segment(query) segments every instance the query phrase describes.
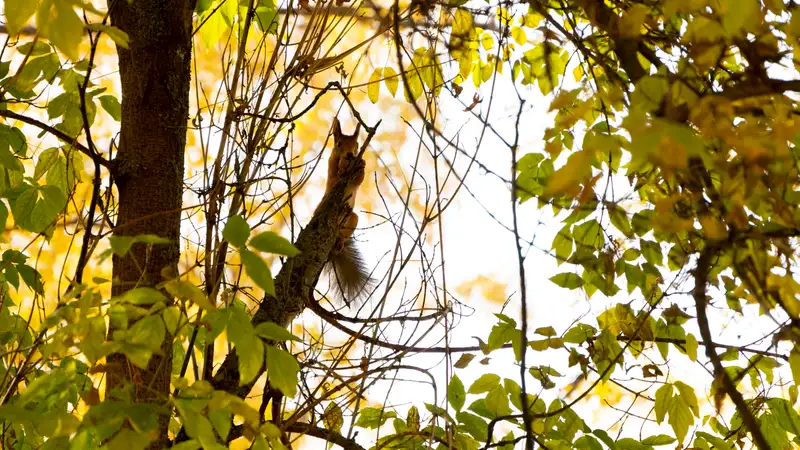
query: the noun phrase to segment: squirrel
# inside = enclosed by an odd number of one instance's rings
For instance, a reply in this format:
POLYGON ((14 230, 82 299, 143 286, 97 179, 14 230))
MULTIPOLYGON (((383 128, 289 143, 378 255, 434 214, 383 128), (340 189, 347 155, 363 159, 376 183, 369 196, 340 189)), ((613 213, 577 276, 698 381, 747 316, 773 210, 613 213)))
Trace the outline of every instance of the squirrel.
POLYGON ((370 272, 352 236, 358 224, 358 215, 353 211, 357 192, 365 177, 365 161, 359 157, 358 135, 360 128, 359 123, 353 135, 344 135, 337 117, 333 119, 333 134, 334 146, 328 162, 328 174, 326 188, 323 198, 328 195, 351 164, 357 164, 358 172, 354 180, 349 183, 345 191, 345 197, 350 212, 344 219, 340 233, 334 246, 330 253, 325 269, 333 280, 331 284, 335 298, 343 301, 349 308, 352 303, 356 304, 367 294, 374 281, 370 276, 370 272))

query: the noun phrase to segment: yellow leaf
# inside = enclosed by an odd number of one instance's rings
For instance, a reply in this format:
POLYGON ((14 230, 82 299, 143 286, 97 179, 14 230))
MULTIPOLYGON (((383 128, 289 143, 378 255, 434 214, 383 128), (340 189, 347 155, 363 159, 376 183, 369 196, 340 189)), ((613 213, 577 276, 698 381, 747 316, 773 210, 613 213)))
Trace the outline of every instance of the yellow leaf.
POLYGON ((572 154, 565 165, 554 172, 548 179, 544 192, 548 196, 554 196, 563 194, 576 195, 580 190, 578 185, 591 176, 591 165, 593 158, 593 152, 584 149, 572 154))
POLYGON ((580 89, 576 89, 571 91, 561 91, 554 99, 551 103, 549 111, 553 111, 575 106, 575 101, 580 93, 580 89))
POLYGON ((467 37, 470 32, 474 30, 474 22, 472 14, 467 10, 459 7, 455 12, 451 32, 453 35, 467 37))
POLYGON ((585 74, 582 64, 578 64, 573 71, 573 76, 576 82, 577 81, 581 81, 583 78, 585 74))
POLYGON ((800 38, 800 14, 793 14, 789 22, 788 27, 784 28, 788 35, 796 38, 800 38))
POLYGON ((489 277, 480 275, 473 279, 463 283, 456 287, 456 291, 462 296, 467 297, 476 294, 482 298, 498 304, 501 304, 506 301, 507 293, 507 285, 500 283, 489 277))
POLYGON ((482 69, 482 62, 478 61, 477 64, 473 64, 472 67, 472 77, 473 83, 477 89, 478 86, 479 88, 482 83, 481 75, 482 69))
POLYGON ((399 82, 399 78, 395 70, 391 67, 388 66, 383 68, 384 82, 393 98, 397 91, 399 82))
POLYGON ((501 23, 507 26, 511 23, 511 15, 509 11, 505 8, 501 7, 497 9, 497 17, 501 23))
POLYGON ((773 14, 780 15, 786 9, 786 5, 784 4, 783 0, 764 0, 764 3, 767 7, 773 14))
POLYGON ((202 24, 199 30, 200 36, 206 46, 210 48, 217 44, 221 39, 226 30, 229 29, 222 14, 217 9, 219 6, 220 2, 213 3, 211 8, 201 14, 198 23, 202 24))
POLYGON ((655 163, 663 168, 672 169, 685 169, 688 165, 688 153, 685 147, 678 142, 672 135, 664 134, 659 141, 658 148, 651 155, 651 160, 655 163))
POLYGON ((683 44, 694 43, 713 43, 720 42, 725 35, 725 31, 719 22, 702 16, 699 16, 690 21, 681 40, 683 44))
POLYGON ((380 87, 380 82, 382 75, 383 70, 380 68, 376 68, 373 72, 370 77, 367 87, 367 91, 369 100, 374 104, 378 101, 379 97, 380 87))
POLYGON ((488 63, 481 66, 481 69, 482 81, 485 82, 492 78, 493 71, 493 65, 488 63))
POLYGON ((757 32, 759 27, 762 23, 761 5, 759 0, 737 0, 731 3, 730 7, 722 19, 722 25, 726 33, 730 37, 735 37, 750 32, 757 32))
POLYGON ((524 45, 527 41, 526 35, 524 30, 520 27, 516 26, 511 28, 511 35, 514 40, 520 45, 524 45))
POLYGON ((481 35, 481 44, 485 51, 486 50, 491 50, 494 46, 494 39, 493 37, 490 33, 486 32, 481 35))
POLYGON ((706 215, 699 218, 702 227, 706 234, 706 237, 710 240, 723 240, 727 238, 728 234, 725 224, 717 218, 711 215, 706 215))
POLYGON ((552 140, 554 141, 546 141, 544 150, 553 158, 555 158, 562 152, 563 148, 561 141, 552 140))
POLYGON ((627 10, 624 13, 618 24, 619 34, 623 37, 630 38, 634 38, 640 35, 641 29, 649 13, 649 8, 642 4, 637 3, 627 10))
POLYGON ((16 35, 26 24, 37 9, 39 1, 37 0, 5 0, 5 6, 4 11, 6 19, 6 24, 9 35, 16 35))
POLYGON ((522 19, 524 27, 533 28, 537 27, 544 18, 543 16, 529 9, 529 12, 522 19))
POLYGON ((473 62, 473 56, 472 52, 468 52, 464 51, 466 52, 462 52, 458 59, 459 67, 459 73, 464 80, 468 79, 470 74, 472 70, 473 62))

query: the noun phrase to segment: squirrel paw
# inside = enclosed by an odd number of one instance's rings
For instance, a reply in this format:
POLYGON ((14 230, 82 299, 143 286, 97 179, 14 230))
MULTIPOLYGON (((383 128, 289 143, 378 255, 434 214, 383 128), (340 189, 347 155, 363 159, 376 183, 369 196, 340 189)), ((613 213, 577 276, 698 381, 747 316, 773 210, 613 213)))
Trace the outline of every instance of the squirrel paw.
POLYGON ((358 155, 352 153, 348 153, 343 156, 340 162, 338 174, 341 176, 345 174, 349 170, 352 165, 355 165, 359 173, 358 177, 361 178, 365 170, 365 161, 357 156, 358 155))
POLYGON ((345 242, 345 239, 339 237, 334 245, 333 250, 332 248, 332 253, 337 254, 341 252, 343 250, 345 242))

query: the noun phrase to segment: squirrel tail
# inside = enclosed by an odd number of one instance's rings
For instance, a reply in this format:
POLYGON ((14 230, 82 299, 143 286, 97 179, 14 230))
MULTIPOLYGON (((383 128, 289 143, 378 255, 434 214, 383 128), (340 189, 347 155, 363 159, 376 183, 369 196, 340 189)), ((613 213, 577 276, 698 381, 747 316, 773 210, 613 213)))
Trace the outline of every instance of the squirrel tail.
POLYGON ((341 250, 332 252, 329 263, 325 266, 331 278, 331 288, 333 289, 335 298, 342 301, 348 306, 357 305, 368 295, 375 283, 371 275, 366 263, 352 238, 346 238, 341 250))

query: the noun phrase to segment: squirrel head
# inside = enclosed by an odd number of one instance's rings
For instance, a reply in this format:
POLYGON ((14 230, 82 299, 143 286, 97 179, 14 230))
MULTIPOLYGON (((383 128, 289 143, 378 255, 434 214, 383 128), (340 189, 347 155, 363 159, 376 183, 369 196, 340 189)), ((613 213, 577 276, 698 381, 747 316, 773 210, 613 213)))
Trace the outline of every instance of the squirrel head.
POLYGON ((333 124, 333 130, 334 146, 337 153, 342 154, 358 154, 358 136, 360 129, 360 123, 357 124, 354 135, 347 135, 343 133, 338 118, 335 118, 333 124))

